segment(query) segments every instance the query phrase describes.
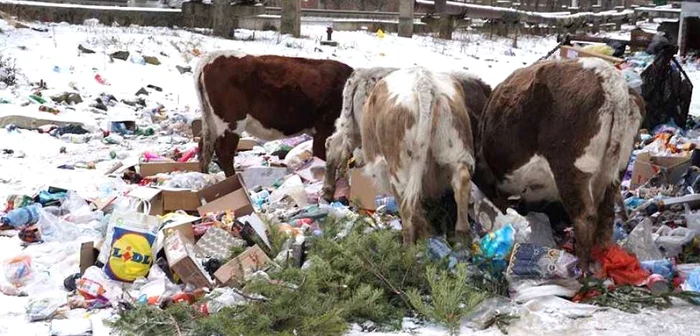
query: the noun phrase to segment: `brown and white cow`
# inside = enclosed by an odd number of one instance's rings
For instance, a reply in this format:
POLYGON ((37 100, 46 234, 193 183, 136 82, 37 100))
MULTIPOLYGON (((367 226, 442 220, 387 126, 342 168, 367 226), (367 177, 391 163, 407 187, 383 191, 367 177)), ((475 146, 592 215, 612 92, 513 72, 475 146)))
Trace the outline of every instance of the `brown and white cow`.
POLYGON ((623 76, 610 64, 598 58, 582 58, 577 60, 545 61, 517 70, 496 87, 487 106, 480 117, 480 124, 475 138, 477 142, 477 166, 474 178, 475 183, 500 209, 505 210, 507 197, 518 196, 527 204, 540 201, 562 202, 574 225, 577 255, 582 269, 588 270, 591 248, 595 245, 603 246, 611 241, 615 200, 620 198, 619 186, 633 148, 633 140, 643 118, 644 102, 638 94, 629 88, 623 76))
POLYGON ((228 177, 235 173, 233 163, 241 133, 245 131, 258 138, 265 140, 274 140, 306 133, 314 137, 313 154, 325 160, 325 139, 331 135, 342 106, 342 93, 345 82, 352 72, 352 68, 340 62, 329 60, 322 60, 265 55, 261 56, 248 55, 235 51, 217 51, 203 57, 194 73, 197 91, 202 108, 202 134, 199 147, 201 172, 207 172, 214 150, 217 155, 221 168, 228 177))
MULTIPOLYGON (((398 69, 397 68, 375 67, 373 68, 363 68, 355 69, 346 83, 343 93, 343 107, 340 116, 335 124, 335 132, 326 141, 327 156, 326 161, 326 171, 323 189, 323 195, 326 200, 332 200, 335 190, 336 177, 345 175, 348 162, 353 155, 356 159, 355 163, 359 166, 363 165, 360 147, 362 141, 360 128, 364 106, 369 96, 377 82, 398 69)), ((471 117, 477 117, 485 105, 487 99, 491 92, 491 88, 467 73, 459 71, 449 73, 460 82, 465 92, 483 91, 485 95, 475 95, 466 101, 467 109, 470 113, 477 113, 471 117)))
POLYGON ((453 188, 458 211, 456 227, 457 234, 465 238, 470 236, 468 213, 471 180, 474 169, 473 140, 468 108, 465 102, 480 101, 482 105, 474 107, 480 110, 487 100, 491 88, 475 77, 464 75, 459 77, 448 74, 432 72, 422 67, 415 67, 394 71, 378 82, 372 91, 364 107, 361 125, 362 149, 365 173, 372 176, 386 190, 390 190, 399 204, 403 227, 403 243, 409 244, 426 235, 429 229, 422 207, 421 199, 439 197, 449 188, 453 188))

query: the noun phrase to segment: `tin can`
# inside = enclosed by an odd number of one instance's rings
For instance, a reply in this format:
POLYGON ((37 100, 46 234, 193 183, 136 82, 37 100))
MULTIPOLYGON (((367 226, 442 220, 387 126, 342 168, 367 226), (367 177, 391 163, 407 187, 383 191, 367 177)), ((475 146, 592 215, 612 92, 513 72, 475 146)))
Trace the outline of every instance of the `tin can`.
POLYGON ((658 274, 651 274, 647 279, 647 286, 654 295, 663 294, 669 292, 669 285, 667 280, 662 276, 658 274))

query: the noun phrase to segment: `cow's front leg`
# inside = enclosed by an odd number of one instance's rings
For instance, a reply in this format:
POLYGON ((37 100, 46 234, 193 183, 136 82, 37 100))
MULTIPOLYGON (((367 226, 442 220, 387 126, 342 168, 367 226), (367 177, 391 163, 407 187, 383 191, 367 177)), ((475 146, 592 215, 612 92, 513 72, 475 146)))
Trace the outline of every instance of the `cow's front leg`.
POLYGON ((218 158, 220 167, 224 172, 227 178, 235 174, 234 164, 234 160, 236 152, 237 147, 240 139, 240 136, 232 132, 227 132, 224 136, 219 138, 216 144, 216 154, 218 158))

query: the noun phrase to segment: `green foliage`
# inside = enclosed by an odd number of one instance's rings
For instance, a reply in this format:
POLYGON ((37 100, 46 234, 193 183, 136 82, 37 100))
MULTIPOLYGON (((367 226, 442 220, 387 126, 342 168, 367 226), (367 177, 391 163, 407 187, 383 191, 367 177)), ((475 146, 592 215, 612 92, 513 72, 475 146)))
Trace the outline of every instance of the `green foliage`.
POLYGON ((171 306, 164 310, 152 306, 138 305, 133 309, 124 310, 120 312, 120 318, 113 322, 107 322, 108 325, 126 336, 174 335, 196 335, 199 328, 198 321, 201 316, 194 307, 183 303, 179 303, 171 306))
POLYGON ((410 302, 415 308, 419 314, 427 317, 432 320, 445 325, 449 328, 451 334, 455 335, 459 333, 460 321, 484 299, 486 298, 486 294, 469 285, 469 276, 466 265, 460 263, 454 273, 444 270, 439 270, 434 266, 428 266, 427 271, 430 293, 430 297, 423 297, 419 291, 414 288, 410 289, 407 294, 410 302))
POLYGON ((694 305, 700 305, 700 293, 687 291, 676 292, 672 292, 656 295, 643 288, 629 285, 620 286, 613 289, 608 289, 601 280, 593 278, 586 278, 582 281, 585 285, 581 288, 580 293, 586 293, 590 291, 597 291, 601 294, 585 300, 582 302, 615 308, 626 312, 635 314, 641 312, 641 309, 648 307, 654 307, 658 309, 665 309, 672 306, 671 297, 676 297, 694 305))
MULTIPOLYGON (((144 308, 123 312, 114 327, 128 335, 142 335, 142 325, 155 321, 148 330, 149 334, 162 335, 340 335, 347 331, 351 323, 373 322, 378 329, 386 331, 400 329, 403 316, 412 316, 415 312, 424 317, 447 325, 454 330, 458 327, 460 318, 485 297, 472 286, 465 265, 460 266, 455 273, 438 270, 444 269, 443 262, 436 263, 426 259, 426 244, 421 243, 408 247, 402 245, 400 232, 386 229, 368 230, 372 223, 367 218, 345 219, 329 219, 322 224, 323 232, 321 236, 309 239, 309 266, 301 269, 285 265, 267 272, 274 281, 258 280, 247 283, 242 289, 245 293, 262 295, 266 300, 251 301, 246 305, 225 308, 215 314, 205 317, 199 315, 193 308, 176 314, 170 309, 144 308)), ((280 250, 286 237, 272 226, 269 235, 273 252, 280 250)))

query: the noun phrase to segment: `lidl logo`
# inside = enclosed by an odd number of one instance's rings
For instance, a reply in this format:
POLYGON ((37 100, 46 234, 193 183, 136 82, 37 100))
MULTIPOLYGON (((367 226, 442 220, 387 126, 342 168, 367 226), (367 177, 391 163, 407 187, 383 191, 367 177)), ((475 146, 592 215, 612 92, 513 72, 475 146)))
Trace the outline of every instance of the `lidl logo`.
POLYGON ((148 273, 153 260, 152 251, 152 246, 155 240, 155 236, 151 233, 141 232, 131 230, 117 227, 114 232, 111 249, 110 257, 104 268, 105 272, 110 278, 121 281, 130 282, 140 277, 145 277, 148 273))

